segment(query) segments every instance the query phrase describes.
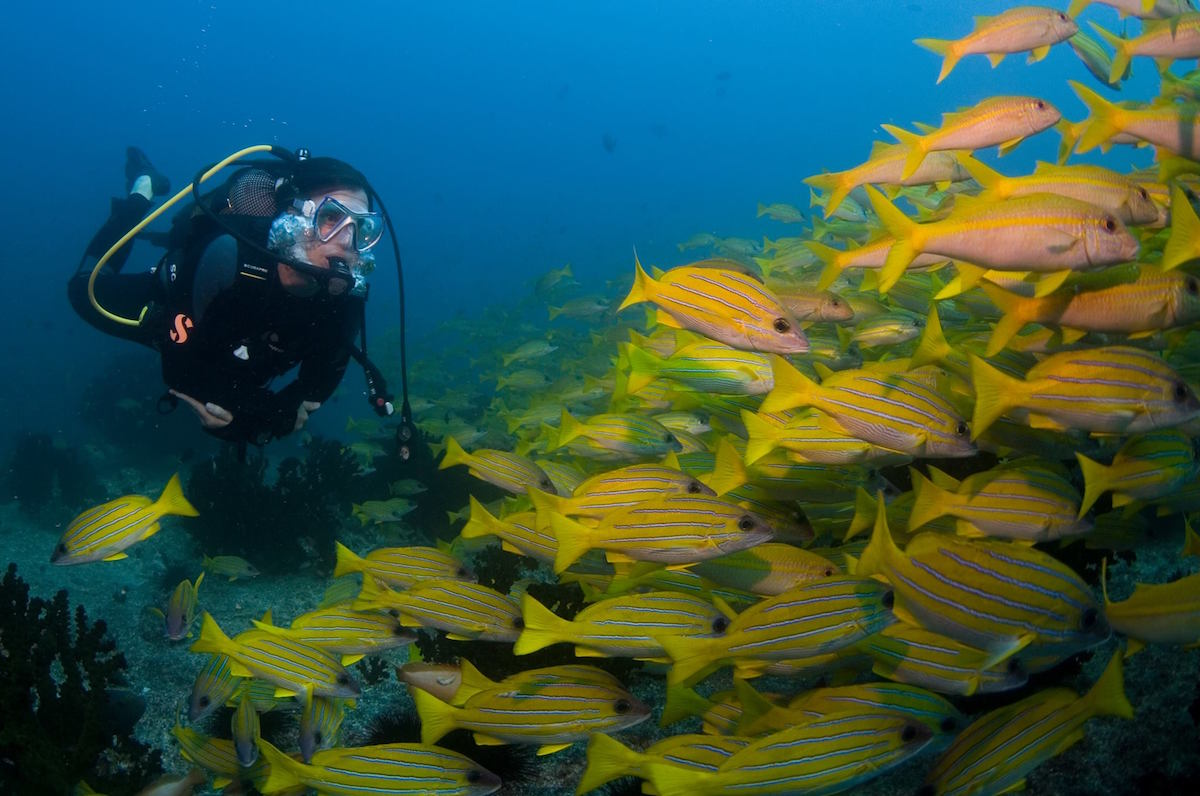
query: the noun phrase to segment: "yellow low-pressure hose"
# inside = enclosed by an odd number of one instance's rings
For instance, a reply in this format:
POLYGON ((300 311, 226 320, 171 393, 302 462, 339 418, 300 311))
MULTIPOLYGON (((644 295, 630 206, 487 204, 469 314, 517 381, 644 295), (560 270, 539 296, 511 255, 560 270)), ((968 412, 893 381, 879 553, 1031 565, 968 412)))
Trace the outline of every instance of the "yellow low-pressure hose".
MULTIPOLYGON (((192 193, 193 184, 189 184, 155 210, 130 230, 107 250, 92 269, 88 282, 88 296, 92 305, 100 315, 114 322, 129 326, 139 326, 149 307, 143 307, 137 319, 121 317, 106 310, 97 301, 94 291, 94 284, 101 269, 112 256, 145 228, 180 200, 192 193)), ((198 182, 203 183, 228 165, 248 155, 272 151, 272 145, 255 145, 240 150, 228 156, 207 170, 200 178, 198 182)))

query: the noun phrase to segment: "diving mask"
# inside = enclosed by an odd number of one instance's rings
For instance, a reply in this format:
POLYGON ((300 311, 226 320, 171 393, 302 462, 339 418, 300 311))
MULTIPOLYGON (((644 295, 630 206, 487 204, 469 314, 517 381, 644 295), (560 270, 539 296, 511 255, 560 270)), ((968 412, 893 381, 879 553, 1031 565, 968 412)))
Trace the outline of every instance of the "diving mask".
POLYGON ((379 213, 371 212, 355 212, 333 197, 327 196, 318 203, 311 199, 293 200, 293 206, 311 223, 315 237, 323 243, 328 242, 348 226, 352 226, 354 231, 354 248, 359 252, 365 252, 374 246, 381 238, 383 231, 383 222, 379 213))
MULTIPOLYGON (((335 296, 347 293, 353 296, 365 296, 367 292, 367 275, 375 269, 374 253, 359 249, 352 263, 340 258, 329 258, 327 268, 312 265, 309 261, 308 247, 321 240, 319 231, 309 217, 286 213, 275 219, 268 233, 267 249, 273 253, 278 254, 284 263, 323 284, 330 294, 335 296)), ((329 237, 337 234, 336 229, 329 237)), ((376 233, 375 242, 380 238, 376 233)), ((309 200, 306 204, 316 204, 309 200)))

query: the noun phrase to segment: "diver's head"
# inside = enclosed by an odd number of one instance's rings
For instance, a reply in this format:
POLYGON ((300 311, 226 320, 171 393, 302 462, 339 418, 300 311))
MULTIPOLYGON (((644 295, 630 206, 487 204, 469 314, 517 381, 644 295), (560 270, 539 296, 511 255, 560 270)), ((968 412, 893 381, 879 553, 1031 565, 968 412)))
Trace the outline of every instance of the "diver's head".
POLYGON ((331 158, 312 158, 300 162, 290 180, 287 193, 279 197, 281 212, 271 228, 268 248, 281 254, 293 263, 280 262, 277 269, 281 286, 291 294, 303 297, 313 295, 325 289, 334 296, 362 287, 364 276, 373 268, 374 260, 369 250, 379 241, 383 230, 383 221, 379 214, 371 210, 370 195, 365 177, 344 162, 331 158), (297 267, 293 264, 306 264, 319 272, 297 267), (318 271, 333 271, 328 277, 318 271))

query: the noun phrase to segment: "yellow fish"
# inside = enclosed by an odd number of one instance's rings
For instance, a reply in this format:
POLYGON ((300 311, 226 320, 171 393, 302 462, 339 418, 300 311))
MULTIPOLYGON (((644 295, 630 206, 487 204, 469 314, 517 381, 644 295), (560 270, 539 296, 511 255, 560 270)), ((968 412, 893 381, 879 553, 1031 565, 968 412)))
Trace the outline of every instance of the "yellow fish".
POLYGON ((975 30, 959 40, 943 40, 927 38, 916 39, 914 43, 945 58, 937 80, 940 85, 963 56, 971 54, 986 54, 993 68, 1001 63, 1007 54, 1029 51, 1029 63, 1043 60, 1052 45, 1068 39, 1078 31, 1078 25, 1066 14, 1056 9, 1033 6, 1023 6, 1007 10, 995 16, 975 16, 975 30))

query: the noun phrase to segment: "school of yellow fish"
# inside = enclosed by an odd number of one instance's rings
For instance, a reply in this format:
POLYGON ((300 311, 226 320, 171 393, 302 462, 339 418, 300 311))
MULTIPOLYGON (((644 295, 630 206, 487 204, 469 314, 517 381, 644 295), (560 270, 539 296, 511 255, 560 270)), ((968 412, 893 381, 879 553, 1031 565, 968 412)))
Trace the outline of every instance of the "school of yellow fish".
MULTIPOLYGON (((493 408, 501 433, 455 419, 442 401, 443 467, 459 466, 511 496, 488 506, 472 497, 453 546, 337 550, 337 576, 362 575, 360 591, 334 585, 324 605, 280 628, 267 616, 232 638, 206 613, 192 650, 210 654, 188 704, 192 723, 223 705, 235 707, 230 741, 175 726, 184 755, 224 784, 246 780, 263 792, 491 794, 500 779, 437 741, 453 729, 469 729, 478 744, 531 744, 543 755, 586 741, 587 767, 573 787, 581 794, 631 774, 659 795, 830 794, 849 790, 918 756, 926 758, 924 794, 1000 794, 1020 788, 1034 768, 1084 739, 1093 717, 1133 718, 1122 669, 1144 645, 1200 645, 1200 574, 1138 587, 1126 600, 1110 601, 1103 573, 1074 571, 1055 555, 1068 544, 1134 548, 1150 517, 1179 522, 1185 557, 1200 555, 1200 540, 1181 519, 1200 510, 1200 397, 1200 221, 1189 200, 1200 183, 1200 71, 1181 77, 1165 72, 1176 60, 1200 57, 1200 17, 1187 0, 1103 0, 1123 16, 1140 18, 1140 35, 1118 35, 1093 21, 1099 43, 1075 22, 1087 0, 1065 11, 1028 5, 977 21, 964 38, 916 42, 943 57, 939 84, 968 56, 1043 58, 1053 45, 1070 46, 1101 86, 1113 88, 1147 58, 1164 71, 1160 97, 1112 102, 1081 83, 1070 83, 1089 114, 1076 123, 1039 97, 997 96, 911 131, 884 125, 896 142, 876 144, 864 164, 813 177, 813 234, 757 243, 703 234, 679 247, 712 246, 715 256, 663 271, 634 260, 634 283, 619 305, 603 295, 549 302, 572 277, 569 267, 549 272, 534 287, 554 322, 592 323, 587 350, 571 351, 586 379, 556 378, 538 363, 560 347, 536 338, 504 354, 493 408), (346 665, 413 641, 412 627, 439 630, 451 638, 511 644, 517 656, 564 643, 580 658, 636 658, 666 678, 666 704, 648 706, 602 668, 574 663, 488 680, 486 660, 406 664, 397 670, 420 714, 422 743, 337 747, 338 727, 361 689, 346 665), (501 594, 478 584, 462 558, 492 543, 538 562, 545 580, 579 584, 590 605, 575 616, 561 616, 526 593, 501 594), (1009 691, 1088 649, 1109 663, 1087 692, 1046 688, 969 719, 948 698, 1009 691), (1000 173, 973 154, 1058 132, 1061 160, 1020 176, 1000 173), (294 698, 302 704, 300 760, 258 738, 258 711, 294 698), (1124 145, 1155 148, 1157 169, 1129 174, 1070 162, 1073 153, 1124 145), (657 714, 662 725, 699 715, 704 732, 669 737, 639 750, 612 736, 657 714), (753 681, 769 674, 798 684, 785 694, 758 692, 753 681), (728 668, 734 689, 703 696, 703 679, 728 668), (911 488, 896 491, 877 471, 908 466, 911 488), (625 326, 606 330, 601 319, 614 303, 625 326)), ((156 530, 159 516, 189 510, 174 480, 161 500, 105 504, 73 522, 55 553, 56 564, 112 559, 156 530), (117 529, 102 536, 95 526, 110 513, 117 529)), ((189 636, 200 579, 182 583, 165 615, 168 639, 189 636)), ((757 215, 797 224, 805 213, 787 204, 759 205, 757 215)))

